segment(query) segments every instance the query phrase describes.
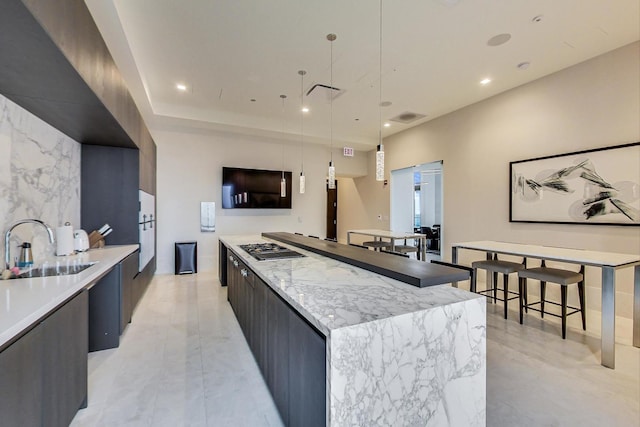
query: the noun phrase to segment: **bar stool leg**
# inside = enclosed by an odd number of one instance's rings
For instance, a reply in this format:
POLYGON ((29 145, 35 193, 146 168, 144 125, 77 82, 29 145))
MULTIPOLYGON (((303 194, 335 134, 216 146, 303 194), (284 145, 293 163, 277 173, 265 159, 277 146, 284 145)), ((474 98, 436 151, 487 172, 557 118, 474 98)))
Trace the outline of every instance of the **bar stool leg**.
POLYGON ((566 328, 567 306, 567 286, 561 286, 561 294, 562 316, 562 336, 564 340, 566 337, 566 328))
POLYGON ((545 297, 546 289, 546 282, 542 281, 540 282, 541 290, 541 318, 545 317, 544 316, 545 297))
POLYGON ((497 287, 498 281, 498 273, 496 272, 494 272, 492 276, 493 276, 493 280, 492 284, 493 288, 493 302, 496 303, 497 301, 497 295, 498 285, 497 287))
POLYGON ((578 285, 579 296, 580 308, 582 323, 583 330, 587 331, 586 330, 586 319, 585 304, 585 300, 584 281, 580 281, 577 285, 578 285))
POLYGON ((476 280, 477 274, 477 269, 472 269, 470 281, 470 291, 475 293, 477 288, 477 278, 476 280))
POLYGON ((503 274, 503 285, 504 305, 504 318, 507 319, 508 307, 508 296, 509 278, 508 274, 503 274))
POLYGON ((523 299, 525 283, 524 285, 525 278, 520 278, 518 279, 519 285, 519 318, 520 324, 523 324, 523 305, 527 303, 523 299))

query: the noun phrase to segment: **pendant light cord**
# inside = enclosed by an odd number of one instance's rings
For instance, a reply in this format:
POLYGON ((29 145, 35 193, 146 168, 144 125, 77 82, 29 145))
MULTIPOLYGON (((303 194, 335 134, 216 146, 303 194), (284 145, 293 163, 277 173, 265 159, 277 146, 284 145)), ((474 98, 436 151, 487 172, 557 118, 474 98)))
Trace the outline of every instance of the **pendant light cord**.
POLYGON ((333 143, 333 111, 332 107, 333 99, 333 95, 332 91, 334 90, 333 81, 333 41, 336 39, 330 40, 330 84, 331 88, 330 97, 330 160, 332 164, 332 159, 333 149, 332 151, 333 143))
POLYGON ((304 110, 303 112, 304 104, 303 98, 304 96, 303 92, 304 82, 304 76, 307 72, 301 69, 298 73, 300 74, 301 78, 300 102, 301 120, 301 173, 304 174, 304 110))
POLYGON ((284 179, 284 163, 285 149, 284 145, 285 129, 285 103, 286 95, 282 94, 284 95, 279 95, 282 100, 282 153, 282 179, 284 179))
POLYGON ((380 51, 379 60, 379 113, 379 145, 382 145, 382 56, 383 26, 383 0, 380 0, 380 11, 379 34, 380 39, 379 42, 379 47, 380 51))

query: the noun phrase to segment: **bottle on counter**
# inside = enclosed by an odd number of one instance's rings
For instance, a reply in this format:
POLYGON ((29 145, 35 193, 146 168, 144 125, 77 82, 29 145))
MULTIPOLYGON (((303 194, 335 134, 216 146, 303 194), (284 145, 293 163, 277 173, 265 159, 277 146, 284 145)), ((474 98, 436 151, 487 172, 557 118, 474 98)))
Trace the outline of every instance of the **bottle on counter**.
POLYGON ((23 244, 19 246, 21 249, 17 264, 17 267, 22 268, 27 268, 33 266, 33 257, 31 248, 31 244, 28 242, 23 242, 23 244))

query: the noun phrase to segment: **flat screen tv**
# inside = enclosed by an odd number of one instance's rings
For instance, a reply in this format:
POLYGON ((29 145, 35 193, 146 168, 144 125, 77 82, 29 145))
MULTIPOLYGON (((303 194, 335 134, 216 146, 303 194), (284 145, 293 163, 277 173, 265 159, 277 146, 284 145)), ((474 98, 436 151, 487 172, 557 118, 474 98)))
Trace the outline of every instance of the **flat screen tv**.
POLYGON ((281 197, 281 185, 282 171, 277 171, 223 167, 222 188, 222 208, 227 209, 291 209, 292 191, 292 172, 284 171, 286 186, 285 196, 281 197))

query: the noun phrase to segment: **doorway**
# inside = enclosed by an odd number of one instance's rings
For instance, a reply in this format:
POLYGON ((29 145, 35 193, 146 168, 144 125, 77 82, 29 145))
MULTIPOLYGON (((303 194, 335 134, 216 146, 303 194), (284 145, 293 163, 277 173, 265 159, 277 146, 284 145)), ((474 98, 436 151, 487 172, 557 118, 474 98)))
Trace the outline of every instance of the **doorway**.
POLYGON ((442 230, 443 217, 442 212, 443 201, 442 180, 442 160, 391 171, 390 224, 393 231, 405 232, 409 233, 416 232, 427 235, 427 258, 439 259, 441 254, 442 230))
POLYGON ((327 199, 326 222, 326 238, 331 239, 337 239, 337 198, 338 184, 337 180, 336 180, 334 189, 329 189, 327 182, 327 199))

